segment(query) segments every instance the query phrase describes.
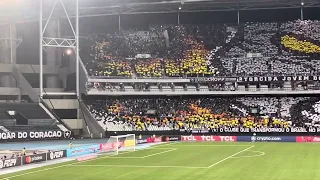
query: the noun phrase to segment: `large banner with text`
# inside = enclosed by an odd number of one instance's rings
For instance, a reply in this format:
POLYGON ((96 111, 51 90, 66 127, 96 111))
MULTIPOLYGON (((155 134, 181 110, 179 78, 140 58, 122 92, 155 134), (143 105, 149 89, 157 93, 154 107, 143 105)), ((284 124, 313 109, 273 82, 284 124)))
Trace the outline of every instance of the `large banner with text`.
POLYGON ((18 132, 6 132, 0 133, 0 141, 5 141, 24 140, 42 140, 65 139, 69 139, 71 135, 71 132, 69 131, 62 131, 58 130, 56 131, 34 131, 22 132, 24 131, 18 132))
POLYGON ((190 78, 190 82, 194 82, 198 83, 205 82, 276 82, 295 81, 320 81, 320 76, 249 76, 245 77, 204 77, 190 78))
POLYGON ((180 133, 181 132, 196 134, 223 133, 235 133, 233 134, 242 133, 284 133, 282 134, 289 133, 318 133, 320 132, 320 128, 316 128, 312 127, 308 128, 301 127, 281 128, 249 128, 239 127, 241 128, 236 127, 232 128, 230 127, 222 127, 220 128, 195 129, 180 129, 180 133))

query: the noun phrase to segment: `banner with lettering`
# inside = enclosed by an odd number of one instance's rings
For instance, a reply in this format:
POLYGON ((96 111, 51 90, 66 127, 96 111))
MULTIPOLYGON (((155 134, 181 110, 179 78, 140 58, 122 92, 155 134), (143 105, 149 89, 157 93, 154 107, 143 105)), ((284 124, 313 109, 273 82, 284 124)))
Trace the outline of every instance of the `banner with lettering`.
POLYGON ((296 137, 294 136, 237 136, 237 141, 242 142, 296 142, 296 137))
POLYGON ((275 82, 294 81, 320 81, 320 76, 248 76, 246 77, 202 77, 190 78, 190 82, 197 82, 195 83, 202 82, 275 82))
POLYGON ((71 132, 69 131, 53 130, 55 131, 29 131, 25 132, 21 131, 17 132, 4 132, 0 133, 0 141, 5 141, 24 140, 42 140, 61 139, 69 139, 71 136, 71 132))
POLYGON ((216 133, 316 133, 320 132, 320 128, 311 127, 307 128, 301 127, 279 128, 254 128, 234 127, 235 128, 227 127, 222 127, 220 128, 215 128, 211 129, 207 128, 201 129, 180 129, 180 132, 183 132, 197 134, 216 133))
POLYGON ((181 136, 181 141, 206 141, 223 142, 235 142, 237 141, 237 137, 235 136, 204 136, 206 135, 199 136, 195 136, 191 135, 189 136, 181 136))

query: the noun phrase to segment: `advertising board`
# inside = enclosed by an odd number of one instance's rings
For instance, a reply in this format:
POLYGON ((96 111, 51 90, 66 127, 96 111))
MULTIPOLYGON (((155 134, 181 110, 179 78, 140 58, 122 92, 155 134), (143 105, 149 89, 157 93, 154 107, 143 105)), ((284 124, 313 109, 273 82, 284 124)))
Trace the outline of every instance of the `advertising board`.
POLYGON ((18 157, 16 158, 7 159, 3 160, 0 160, 0 169, 8 168, 18 166, 22 165, 21 164, 21 158, 23 157, 18 157))
POLYGON ((296 138, 296 142, 320 142, 320 136, 297 136, 296 138))
POLYGON ((233 142, 237 141, 237 136, 204 136, 206 135, 198 136, 191 135, 189 136, 181 136, 181 141, 209 141, 224 142, 229 141, 233 142))
POLYGON ((67 157, 71 157, 75 156, 84 155, 92 153, 96 153, 100 151, 100 144, 96 144, 98 145, 91 145, 87 146, 77 147, 71 149, 67 149, 67 157))
POLYGON ((22 163, 23 165, 28 164, 36 163, 39 162, 46 161, 46 159, 47 153, 44 153, 40 154, 32 155, 24 156, 22 159, 22 163))
POLYGON ((47 154, 47 160, 50 160, 59 159, 67 156, 66 150, 62 150, 60 151, 52 151, 48 153, 47 154))
POLYGON ((237 139, 240 142, 296 142, 296 137, 294 136, 238 136, 237 139))

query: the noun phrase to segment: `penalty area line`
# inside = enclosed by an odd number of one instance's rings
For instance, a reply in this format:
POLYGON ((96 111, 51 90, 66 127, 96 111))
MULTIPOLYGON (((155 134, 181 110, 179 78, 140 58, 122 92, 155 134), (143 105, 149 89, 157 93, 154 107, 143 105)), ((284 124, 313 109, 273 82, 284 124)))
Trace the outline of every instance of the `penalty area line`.
POLYGON ((251 146, 238 152, 231 155, 213 164, 207 167, 208 168, 210 168, 219 164, 227 160, 232 158, 237 155, 254 147, 254 146, 255 145, 251 146))
POLYGON ((157 155, 166 153, 177 150, 178 149, 171 148, 171 149, 164 151, 160 151, 162 152, 155 153, 148 155, 140 157, 132 156, 125 157, 111 156, 107 158, 118 159, 142 159, 150 157, 157 155))

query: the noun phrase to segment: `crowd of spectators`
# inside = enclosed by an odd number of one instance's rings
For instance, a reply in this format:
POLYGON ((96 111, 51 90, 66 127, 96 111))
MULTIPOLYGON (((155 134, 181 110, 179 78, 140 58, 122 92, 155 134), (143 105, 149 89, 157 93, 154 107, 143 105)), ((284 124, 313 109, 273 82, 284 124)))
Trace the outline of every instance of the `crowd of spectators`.
POLYGON ((96 119, 105 123, 109 120, 110 122, 132 127, 131 130, 149 130, 149 126, 165 127, 169 129, 211 128, 228 127, 246 127, 250 128, 257 127, 289 127, 293 126, 297 127, 315 125, 320 122, 320 99, 315 97, 225 97, 221 98, 211 97, 176 97, 158 98, 160 97, 150 98, 133 97, 113 98, 111 97, 105 100, 85 101, 89 109, 96 119), (257 113, 252 114, 251 108, 258 109, 257 113))
POLYGON ((178 25, 154 26, 142 31, 136 30, 128 30, 110 34, 95 35, 89 38, 83 43, 84 48, 82 55, 90 75, 95 76, 104 76, 111 77, 115 76, 130 77, 165 77, 208 76, 241 76, 292 75, 319 74, 320 42, 320 22, 307 20, 304 21, 298 20, 282 23, 246 23, 238 25, 178 25), (138 56, 139 54, 143 56, 142 58, 138 56))

